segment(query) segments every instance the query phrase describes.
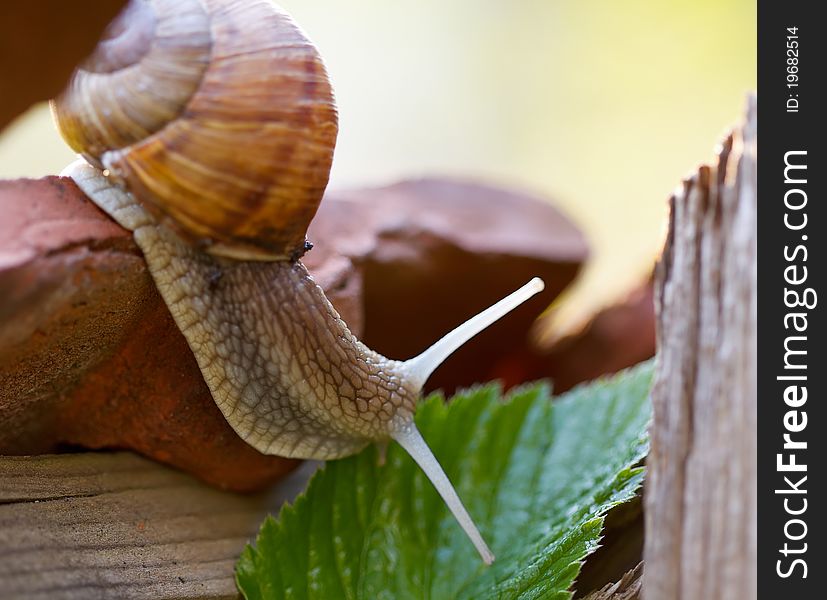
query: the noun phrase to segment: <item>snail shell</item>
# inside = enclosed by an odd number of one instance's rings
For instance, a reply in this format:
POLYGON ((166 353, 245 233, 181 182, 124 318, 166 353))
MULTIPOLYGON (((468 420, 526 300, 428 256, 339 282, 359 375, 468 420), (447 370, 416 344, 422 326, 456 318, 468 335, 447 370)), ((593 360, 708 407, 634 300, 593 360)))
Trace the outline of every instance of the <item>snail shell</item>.
POLYGON ((302 252, 306 230, 317 209, 328 181, 337 132, 337 114, 330 82, 318 52, 290 17, 269 1, 249 2, 238 0, 142 0, 131 4, 109 28, 102 43, 72 78, 66 91, 52 104, 55 119, 69 145, 126 186, 157 219, 173 226, 182 237, 215 255, 254 260, 280 259, 302 252))

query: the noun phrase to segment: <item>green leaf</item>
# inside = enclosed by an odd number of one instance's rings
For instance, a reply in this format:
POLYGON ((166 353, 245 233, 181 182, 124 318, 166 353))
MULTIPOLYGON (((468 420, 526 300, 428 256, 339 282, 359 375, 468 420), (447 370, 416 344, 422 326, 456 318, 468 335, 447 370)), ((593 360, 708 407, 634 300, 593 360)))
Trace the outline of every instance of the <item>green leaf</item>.
POLYGON ((570 598, 569 588, 578 574, 582 560, 598 546, 604 514, 615 505, 631 498, 643 480, 643 469, 635 467, 648 451, 649 392, 653 367, 649 362, 614 377, 575 389, 551 403, 548 385, 540 383, 514 391, 503 401, 497 385, 480 386, 458 395, 447 405, 436 395, 424 401, 417 414, 417 424, 498 559, 486 568, 426 477, 396 443, 389 447, 384 467, 374 447, 347 459, 331 462, 314 475, 305 493, 281 511, 278 521, 268 516, 253 547, 248 545, 238 563, 236 577, 239 589, 247 599, 296 598, 398 599, 443 598, 570 598))

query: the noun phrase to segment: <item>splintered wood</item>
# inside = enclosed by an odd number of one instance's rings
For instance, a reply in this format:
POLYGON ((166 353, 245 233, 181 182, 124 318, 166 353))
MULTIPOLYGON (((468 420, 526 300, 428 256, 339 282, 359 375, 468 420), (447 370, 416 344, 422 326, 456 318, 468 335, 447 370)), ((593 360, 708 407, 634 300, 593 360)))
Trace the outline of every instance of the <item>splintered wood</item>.
POLYGON ((749 98, 745 122, 721 144, 715 164, 701 167, 671 198, 669 232, 656 275, 656 302, 659 364, 652 394, 653 418, 645 495, 646 523, 644 597, 648 600, 727 600, 756 598, 757 522, 757 345, 757 291, 756 100, 749 98))
POLYGON ((609 584, 585 597, 583 600, 639 600, 641 592, 642 577, 643 571, 643 564, 639 563, 635 568, 629 571, 616 583, 609 584))

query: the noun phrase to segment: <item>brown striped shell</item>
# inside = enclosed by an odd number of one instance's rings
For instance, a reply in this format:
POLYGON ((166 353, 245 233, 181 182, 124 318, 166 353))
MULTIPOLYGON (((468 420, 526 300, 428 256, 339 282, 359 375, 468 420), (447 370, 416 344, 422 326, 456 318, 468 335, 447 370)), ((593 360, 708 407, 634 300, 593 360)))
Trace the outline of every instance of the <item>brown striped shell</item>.
POLYGON ((303 248, 306 229, 315 213, 327 184, 337 132, 337 115, 330 82, 317 50, 287 14, 267 0, 134 0, 111 26, 93 55, 77 70, 64 93, 52 105, 60 131, 70 146, 131 190, 158 219, 171 224, 183 237, 215 255, 246 259, 276 259, 292 256, 303 248))

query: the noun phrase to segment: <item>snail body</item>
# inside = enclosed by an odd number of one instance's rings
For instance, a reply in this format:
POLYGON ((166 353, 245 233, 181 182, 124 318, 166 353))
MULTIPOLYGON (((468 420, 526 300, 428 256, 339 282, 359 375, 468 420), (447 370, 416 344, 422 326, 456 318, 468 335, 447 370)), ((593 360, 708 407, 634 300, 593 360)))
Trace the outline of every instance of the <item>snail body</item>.
POLYGON ((233 0, 136 0, 115 23, 104 42, 52 106, 58 125, 72 147, 85 157, 64 170, 97 205, 133 234, 159 291, 191 349, 213 397, 229 424, 244 440, 263 453, 299 458, 330 459, 351 455, 371 443, 399 442, 425 471, 487 564, 494 558, 440 466, 414 425, 413 416, 422 388, 430 373, 461 344, 544 287, 537 278, 453 331, 417 357, 404 361, 391 360, 368 348, 353 335, 299 260, 305 249, 305 232, 326 186, 336 136, 336 112, 331 89, 318 53, 286 14, 269 2, 233 0), (165 89, 182 77, 179 90, 165 89), (113 77, 114 89, 107 88, 106 77, 113 77), (150 61, 149 75, 138 73, 150 61), (253 91, 244 91, 245 77, 253 91), (162 52, 172 53, 166 64, 162 52))
POLYGON ((213 256, 184 242, 174 231, 157 222, 136 200, 134 196, 115 186, 94 167, 84 162, 71 166, 70 174, 82 190, 121 225, 132 232, 164 301, 190 345, 214 400, 239 436, 263 453, 305 459, 334 459, 358 452, 373 440, 389 439, 394 419, 413 414, 419 391, 402 379, 400 361, 392 361, 371 350, 355 338, 300 261, 236 261, 213 256))

